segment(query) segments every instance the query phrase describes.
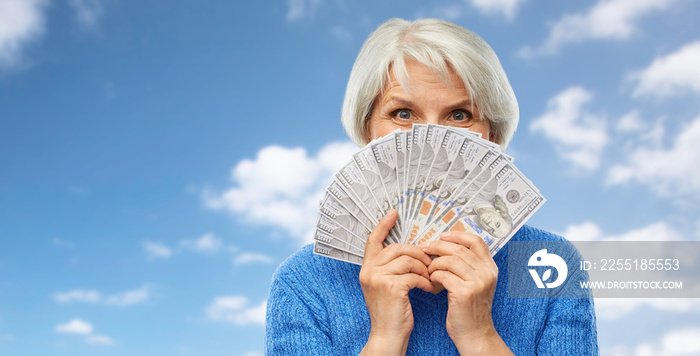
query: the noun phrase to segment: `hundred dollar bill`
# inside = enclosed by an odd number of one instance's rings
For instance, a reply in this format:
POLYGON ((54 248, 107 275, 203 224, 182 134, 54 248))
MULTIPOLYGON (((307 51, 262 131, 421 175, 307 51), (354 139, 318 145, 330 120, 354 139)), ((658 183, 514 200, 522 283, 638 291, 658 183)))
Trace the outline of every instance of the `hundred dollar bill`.
MULTIPOLYGON (((377 206, 379 212, 383 214, 393 208, 390 201, 382 175, 377 164, 373 148, 373 146, 386 142, 393 143, 392 137, 386 136, 372 141, 357 153, 353 155, 353 159, 370 194, 374 201, 375 205, 369 204, 366 205, 377 206)), ((400 236, 398 229, 395 225, 392 229, 393 236, 400 236)))
POLYGON ((472 139, 476 138, 478 142, 489 147, 491 150, 502 153, 500 145, 494 142, 490 141, 486 138, 483 138, 481 133, 477 132, 471 131, 467 128, 455 127, 448 127, 448 130, 459 132, 466 135, 470 136, 472 139))
POLYGON ((465 184, 470 183, 481 171, 481 167, 489 164, 498 157, 499 153, 490 149, 482 140, 471 140, 467 138, 463 143, 467 146, 460 150, 458 158, 453 163, 444 181, 437 194, 438 201, 430 212, 430 220, 434 217, 445 204, 449 203, 453 196, 463 188, 465 184))
MULTIPOLYGON (((394 146, 396 157, 395 156, 396 166, 396 176, 397 202, 397 206, 394 207, 401 216, 402 208, 404 203, 403 192, 402 188, 406 173, 407 152, 410 148, 409 141, 409 131, 402 131, 394 134, 394 146)), ((401 224, 399 226, 399 230, 403 236, 405 231, 403 220, 401 220, 401 224)))
MULTIPOLYGON (((341 189, 354 204, 368 219, 370 225, 375 226, 378 222, 377 215, 370 212, 372 210, 376 211, 378 207, 368 207, 367 203, 373 203, 369 190, 364 184, 361 179, 359 171, 355 166, 354 161, 351 161, 340 170, 334 177, 332 186, 341 189)), ((345 207, 354 213, 348 206, 345 207)))
MULTIPOLYGON (((413 134, 413 143, 412 150, 415 150, 410 154, 417 156, 417 165, 414 167, 410 167, 412 170, 409 176, 410 181, 407 182, 407 190, 406 195, 407 201, 404 213, 407 220, 410 219, 414 203, 416 192, 422 184, 422 180, 434 157, 434 153, 429 140, 432 133, 429 125, 414 125, 413 134)), ((415 160, 410 161, 413 164, 415 160)))
MULTIPOLYGON (((385 196, 387 200, 387 212, 391 209, 396 209, 398 206, 398 199, 399 193, 397 175, 397 159, 395 143, 395 136, 399 136, 395 133, 387 137, 387 140, 380 140, 370 145, 378 172, 383 185, 385 196)), ((402 223, 402 218, 398 217, 396 227, 400 234, 402 223)))
POLYGON ((319 214, 317 221, 315 239, 354 254, 363 255, 365 241, 344 228, 335 220, 324 214, 319 214))
POLYGON ((409 244, 416 236, 419 231, 428 221, 434 211, 433 207, 445 197, 441 196, 442 187, 446 180, 451 184, 450 180, 462 180, 454 177, 463 174, 465 169, 459 169, 460 164, 455 164, 455 159, 462 158, 458 155, 465 153, 470 142, 465 134, 460 131, 452 130, 448 129, 434 162, 421 194, 421 198, 416 207, 413 218, 410 222, 410 227, 408 240, 409 244))
POLYGON ((430 124, 425 125, 415 124, 410 131, 397 131, 371 142, 353 156, 352 160, 336 173, 320 204, 314 239, 316 243, 314 253, 357 264, 361 264, 367 237, 390 208, 399 211, 397 222, 384 241, 385 246, 391 243, 417 244, 423 241, 435 239, 444 231, 462 231, 478 235, 485 241, 493 256, 545 201, 537 188, 514 166, 512 157, 502 153, 499 146, 466 129, 430 124))
POLYGON ((337 220, 342 224, 345 223, 348 225, 359 225, 370 231, 376 226, 361 208, 349 196, 338 182, 334 181, 327 187, 326 195, 322 201, 321 212, 337 220), (342 216, 347 216, 346 221, 340 220, 342 216))
POLYGON ((327 245, 343 251, 349 253, 353 254, 359 257, 363 254, 358 251, 359 249, 353 247, 345 242, 338 239, 322 230, 318 229, 314 233, 314 241, 323 243, 327 245))
POLYGON ((453 204, 457 196, 464 186, 472 181, 481 171, 481 167, 490 165, 497 157, 496 153, 478 141, 462 135, 465 139, 444 180, 437 193, 431 194, 424 202, 424 204, 419 211, 414 223, 409 239, 409 243, 415 243, 417 237, 423 233, 432 224, 443 209, 453 204))
POLYGON ((415 181, 418 170, 419 171, 421 162, 420 157, 427 138, 427 125, 423 124, 414 124, 410 137, 408 155, 405 179, 402 188, 404 200, 400 215, 404 217, 408 215, 409 207, 411 199, 412 191, 415 187, 415 181))
POLYGON ((448 130, 445 126, 432 124, 428 124, 426 143, 423 148, 421 156, 421 165, 416 175, 416 189, 413 190, 406 220, 412 223, 416 215, 419 208, 424 200, 426 189, 432 190, 438 177, 448 169, 448 159, 445 144, 447 137, 448 130))
POLYGON ((479 132, 472 131, 467 128, 461 127, 447 126, 448 130, 455 132, 459 132, 466 135, 473 137, 471 138, 476 138, 483 139, 482 134, 479 132))
MULTIPOLYGON (((372 226, 376 226, 385 214, 377 204, 369 187, 364 184, 361 172, 353 160, 342 168, 334 177, 335 182, 339 183, 343 189, 348 195, 363 211, 370 220, 372 226)), ((396 243, 400 241, 394 230, 390 230, 387 240, 392 243, 396 243)))
POLYGON ((447 225, 445 231, 467 231, 481 236, 489 247, 492 256, 496 254, 524 224, 542 205, 546 200, 532 183, 510 161, 499 168, 494 176, 482 188, 462 209, 457 217, 447 225))
MULTIPOLYGON (((331 220, 345 231, 337 231, 334 226, 322 227, 320 229, 333 234, 337 233, 341 241, 345 236, 348 243, 364 251, 366 240, 370 233, 373 227, 366 223, 358 219, 350 212, 332 195, 327 191, 325 194, 319 209, 319 214, 331 220), (330 228, 335 230, 332 232, 327 230, 330 228)), ((385 241, 385 245, 389 245, 389 241, 385 241)))
POLYGON ((460 215, 464 205, 470 201, 479 191, 483 189, 484 183, 488 182, 503 165, 509 162, 505 156, 501 154, 496 155, 491 150, 487 156, 491 156, 491 158, 486 157, 480 163, 466 178, 470 176, 474 176, 469 183, 464 185, 442 204, 441 210, 437 212, 432 221, 424 228, 423 232, 419 233, 419 237, 415 243, 419 244, 424 241, 436 238, 441 232, 445 231, 446 227, 455 217, 460 215), (494 155, 496 159, 491 159, 494 155))
POLYGON ((444 213, 443 209, 452 207, 456 203, 458 204, 466 202, 469 198, 469 193, 475 193, 474 189, 465 190, 470 185, 488 180, 491 170, 495 169, 493 163, 501 164, 504 158, 502 154, 489 150, 475 162, 470 162, 471 171, 470 169, 460 182, 453 185, 448 191, 448 196, 438 204, 435 209, 434 214, 428 224, 429 224, 440 218, 437 216, 444 213), (484 173, 485 169, 489 173, 484 173))
POLYGON ((323 243, 316 241, 314 244, 314 248, 313 253, 317 255, 328 257, 334 259, 351 263, 359 265, 362 265, 363 257, 358 256, 341 250, 323 243))
POLYGON ((352 234, 355 238, 350 243, 360 248, 364 248, 366 239, 373 227, 362 221, 360 221, 337 200, 336 197, 328 192, 326 192, 319 208, 319 213, 327 217, 340 226, 352 234))

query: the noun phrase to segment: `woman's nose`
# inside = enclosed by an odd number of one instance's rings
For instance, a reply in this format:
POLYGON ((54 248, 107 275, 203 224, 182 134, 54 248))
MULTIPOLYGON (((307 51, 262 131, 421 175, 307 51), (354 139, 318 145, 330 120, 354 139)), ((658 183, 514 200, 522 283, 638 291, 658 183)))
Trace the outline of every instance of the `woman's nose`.
POLYGON ((440 124, 439 116, 437 115, 426 115, 424 118, 426 125, 427 123, 436 124, 440 124))

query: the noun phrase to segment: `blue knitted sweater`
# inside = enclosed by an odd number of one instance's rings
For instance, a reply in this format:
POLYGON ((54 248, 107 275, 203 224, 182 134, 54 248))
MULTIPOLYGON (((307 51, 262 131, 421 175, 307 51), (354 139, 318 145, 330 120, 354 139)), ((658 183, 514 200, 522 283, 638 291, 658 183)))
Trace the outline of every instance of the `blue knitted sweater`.
MULTIPOLYGON (((266 333, 266 355, 357 355, 364 346, 370 333, 370 320, 359 281, 359 266, 312 254, 312 245, 308 245, 282 263, 273 277, 267 308, 266 333)), ((598 349, 593 300, 584 298, 571 299, 557 298, 509 298, 507 287, 508 244, 494 256, 499 272, 492 310, 492 318, 497 332, 516 355, 598 355, 598 349)), ((410 336, 407 355, 459 355, 446 330, 447 296, 448 291, 444 290, 436 295, 415 289, 409 292, 414 318, 414 327, 410 336)), ((564 241, 559 236, 524 225, 512 239, 516 241, 564 241)))

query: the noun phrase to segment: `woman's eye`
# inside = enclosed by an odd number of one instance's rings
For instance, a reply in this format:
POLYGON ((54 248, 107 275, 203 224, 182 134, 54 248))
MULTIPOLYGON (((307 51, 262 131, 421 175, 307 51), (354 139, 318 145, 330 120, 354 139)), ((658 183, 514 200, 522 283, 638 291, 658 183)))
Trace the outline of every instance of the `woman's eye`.
POLYGON ((452 120, 457 121, 463 121, 470 120, 471 118, 471 114, 463 110, 457 110, 453 112, 452 113, 452 120))
POLYGON ((394 112, 394 116, 400 119, 405 120, 410 120, 412 117, 412 115, 410 111, 405 109, 401 109, 394 112))

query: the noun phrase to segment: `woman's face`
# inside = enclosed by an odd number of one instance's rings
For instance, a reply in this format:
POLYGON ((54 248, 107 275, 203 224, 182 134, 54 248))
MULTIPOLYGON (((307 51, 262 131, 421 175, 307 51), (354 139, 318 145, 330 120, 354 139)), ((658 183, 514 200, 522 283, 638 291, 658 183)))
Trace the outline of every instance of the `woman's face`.
POLYGON ((483 138, 490 139, 490 125, 487 119, 481 119, 476 104, 472 105, 471 99, 466 89, 458 76, 450 68, 450 76, 451 86, 447 85, 427 67, 414 61, 406 61, 408 77, 413 85, 409 88, 410 94, 404 90, 391 72, 390 81, 384 91, 375 101, 369 121, 368 130, 369 139, 372 140, 386 135, 398 129, 405 130, 411 129, 414 123, 424 124, 428 123, 467 128, 471 131, 481 133, 483 138))

